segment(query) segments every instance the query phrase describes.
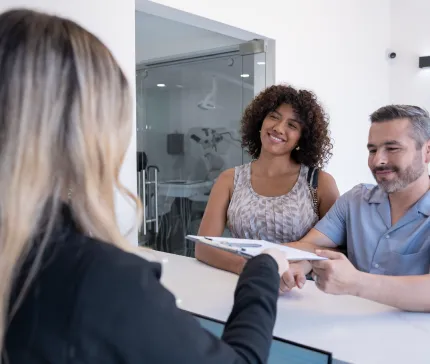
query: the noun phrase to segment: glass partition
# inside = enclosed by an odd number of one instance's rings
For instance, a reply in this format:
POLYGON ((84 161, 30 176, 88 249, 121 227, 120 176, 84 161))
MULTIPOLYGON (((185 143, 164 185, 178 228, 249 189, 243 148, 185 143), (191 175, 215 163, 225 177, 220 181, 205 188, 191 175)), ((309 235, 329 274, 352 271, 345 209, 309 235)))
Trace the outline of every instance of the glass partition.
POLYGON ((136 74, 137 98, 137 154, 138 192, 145 208, 145 218, 139 233, 139 244, 172 253, 190 256, 194 256, 194 246, 184 238, 188 234, 196 234, 212 187, 221 172, 229 168, 248 162, 250 158, 241 146, 240 133, 240 121, 244 109, 251 101, 266 85, 265 52, 243 54, 237 53, 214 55, 139 67, 136 74))

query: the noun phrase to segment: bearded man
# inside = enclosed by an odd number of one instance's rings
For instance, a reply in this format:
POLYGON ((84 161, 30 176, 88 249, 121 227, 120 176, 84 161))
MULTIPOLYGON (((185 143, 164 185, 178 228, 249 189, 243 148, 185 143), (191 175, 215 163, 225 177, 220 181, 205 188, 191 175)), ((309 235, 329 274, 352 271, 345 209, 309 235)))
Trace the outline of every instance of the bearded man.
POLYGON ((304 238, 299 241, 285 244, 293 247, 314 252, 329 259, 318 261, 293 263, 281 281, 281 290, 287 290, 297 286, 301 288, 306 280, 305 275, 310 272, 318 288, 327 293, 354 295, 409 311, 430 311, 430 182, 428 170, 430 159, 430 120, 428 112, 416 106, 406 105, 389 105, 379 109, 370 116, 371 125, 368 140, 368 165, 378 185, 360 184, 340 197, 329 211, 304 238), (336 250, 343 247, 347 250, 347 257, 336 250))

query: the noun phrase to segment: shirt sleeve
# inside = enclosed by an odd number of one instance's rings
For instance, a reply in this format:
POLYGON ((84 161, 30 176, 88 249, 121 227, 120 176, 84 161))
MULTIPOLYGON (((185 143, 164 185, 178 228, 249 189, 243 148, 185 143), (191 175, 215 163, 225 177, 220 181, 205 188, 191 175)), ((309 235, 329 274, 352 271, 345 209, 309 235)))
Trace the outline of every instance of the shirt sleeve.
POLYGON ((346 229, 347 231, 346 221, 348 210, 349 201, 351 196, 351 190, 338 198, 334 204, 331 208, 326 214, 314 227, 317 230, 325 235, 333 241, 336 245, 340 246, 346 243, 346 229))
MULTIPOLYGON (((161 269, 158 264, 150 263, 138 257, 117 258, 112 267, 105 263, 93 264, 93 269, 87 276, 85 284, 82 290, 77 324, 81 327, 74 331, 80 333, 75 338, 83 356, 90 362, 104 363, 119 362, 126 364, 156 363, 224 363, 266 363, 269 353, 275 320, 279 285, 278 267, 274 259, 267 255, 260 255, 249 261, 239 279, 234 295, 234 306, 226 324, 221 340, 201 327, 193 316, 177 308, 174 296, 159 283, 161 269)), ((195 294, 199 295, 198 289, 195 294)))

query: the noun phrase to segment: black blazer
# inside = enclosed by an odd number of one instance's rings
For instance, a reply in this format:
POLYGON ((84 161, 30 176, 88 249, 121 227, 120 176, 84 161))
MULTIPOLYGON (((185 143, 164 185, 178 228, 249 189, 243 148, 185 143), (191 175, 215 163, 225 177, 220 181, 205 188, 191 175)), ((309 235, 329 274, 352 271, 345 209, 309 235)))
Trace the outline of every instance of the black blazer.
MULTIPOLYGON (((66 209, 44 255, 43 266, 6 332, 5 351, 11 364, 81 364, 86 363, 90 364, 195 363, 263 363, 267 361, 275 321, 279 282, 278 268, 274 259, 267 255, 260 255, 247 263, 236 287, 234 305, 221 340, 201 328, 195 318, 177 308, 173 295, 160 284, 161 266, 125 252, 113 246, 90 238, 79 233, 66 209)), ((12 305, 29 268, 26 264, 13 292, 12 305)), ((33 259, 31 254, 27 263, 33 259)))

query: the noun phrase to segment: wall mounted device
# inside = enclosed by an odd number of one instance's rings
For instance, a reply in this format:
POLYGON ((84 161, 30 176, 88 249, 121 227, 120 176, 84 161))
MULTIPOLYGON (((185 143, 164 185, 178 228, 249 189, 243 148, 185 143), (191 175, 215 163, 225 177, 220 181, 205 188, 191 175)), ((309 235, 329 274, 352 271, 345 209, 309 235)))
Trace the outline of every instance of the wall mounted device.
POLYGON ((430 67, 430 56, 422 56, 424 57, 419 57, 419 68, 425 68, 430 67))
POLYGON ((167 134, 167 153, 170 155, 183 155, 184 153, 184 134, 180 133, 175 133, 171 134, 167 134))

